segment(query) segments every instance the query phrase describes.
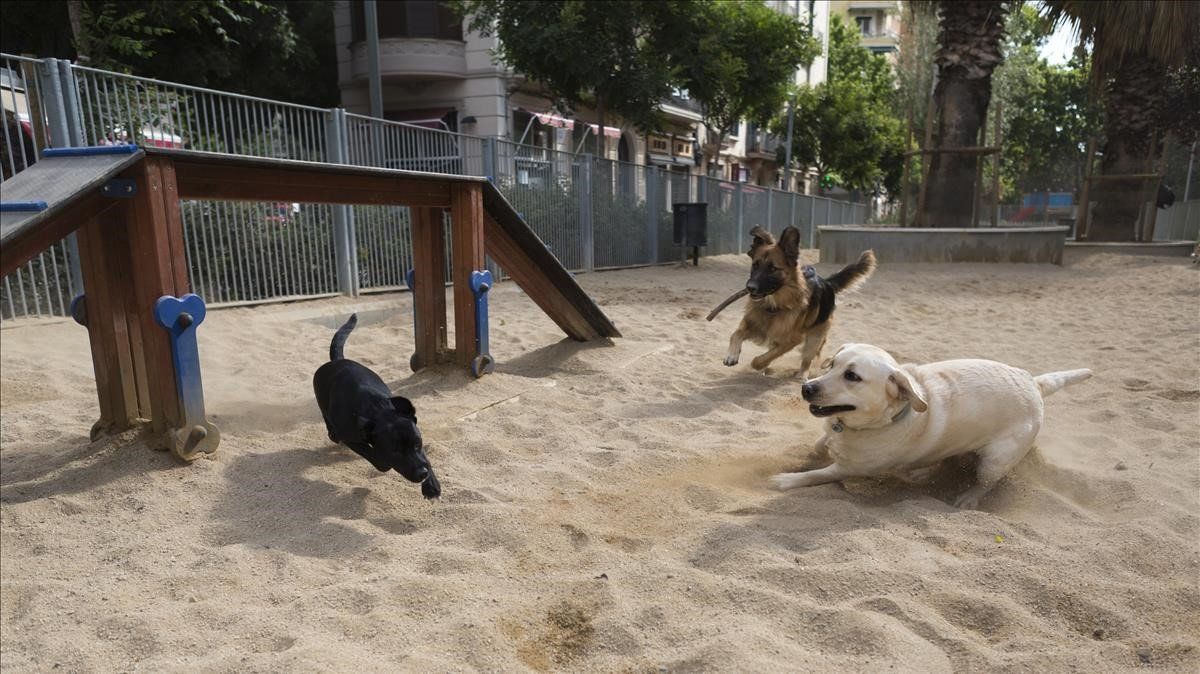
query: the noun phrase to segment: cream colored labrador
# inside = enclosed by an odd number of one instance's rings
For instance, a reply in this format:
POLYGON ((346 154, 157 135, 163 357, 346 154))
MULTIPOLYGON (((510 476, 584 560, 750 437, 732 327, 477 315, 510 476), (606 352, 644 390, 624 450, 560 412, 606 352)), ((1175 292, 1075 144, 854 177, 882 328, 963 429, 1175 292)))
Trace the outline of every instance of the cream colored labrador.
POLYGON ((846 344, 826 364, 828 372, 803 384, 802 394, 814 416, 827 418, 826 433, 816 446, 833 460, 823 469, 774 475, 773 482, 780 489, 817 485, 858 476, 895 476, 913 482, 928 477, 941 460, 972 451, 978 453, 977 483, 957 498, 956 507, 971 508, 1028 453, 1042 425, 1044 398, 1066 386, 1090 378, 1091 370, 1083 369, 1036 375, 998 362, 975 359, 951 360, 922 365, 899 364, 885 350, 866 344, 846 344))

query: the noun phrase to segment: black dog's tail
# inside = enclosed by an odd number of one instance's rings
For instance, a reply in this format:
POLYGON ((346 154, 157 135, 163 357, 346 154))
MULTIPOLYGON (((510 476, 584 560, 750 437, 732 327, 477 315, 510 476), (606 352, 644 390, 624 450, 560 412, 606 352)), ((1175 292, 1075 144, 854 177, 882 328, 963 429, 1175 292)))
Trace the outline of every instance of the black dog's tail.
POLYGON ((857 261, 845 267, 824 281, 838 293, 850 292, 854 290, 868 279, 873 273, 876 267, 876 259, 872 250, 864 251, 857 261))
POLYGON ((345 324, 335 332, 330 345, 330 361, 340 360, 344 358, 343 352, 345 343, 351 332, 357 326, 357 314, 352 314, 345 324))

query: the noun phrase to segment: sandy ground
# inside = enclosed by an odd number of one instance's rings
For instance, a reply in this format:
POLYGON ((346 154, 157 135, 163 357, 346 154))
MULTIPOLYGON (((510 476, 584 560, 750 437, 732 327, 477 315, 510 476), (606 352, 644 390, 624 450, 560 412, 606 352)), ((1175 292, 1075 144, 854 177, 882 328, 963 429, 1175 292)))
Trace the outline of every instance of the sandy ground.
POLYGON ((1069 259, 1067 266, 884 265, 862 291, 841 301, 829 344, 866 340, 889 349, 904 362, 985 356, 1034 371, 1092 367, 1097 377, 1050 398, 1038 448, 973 512, 947 505, 965 484, 952 469, 923 489, 883 480, 858 480, 781 494, 768 489, 769 474, 801 465, 821 426, 801 404, 793 354, 766 376, 749 371, 752 344, 736 369, 720 365, 740 304, 706 324, 706 311, 745 280, 745 257, 704 259, 700 268, 657 268, 580 276, 626 336, 609 344, 572 344, 513 284, 503 284, 492 297, 494 375, 476 381, 453 369, 411 375, 411 303, 406 294, 213 311, 199 331, 209 411, 224 435, 218 455, 189 465, 144 447, 135 433, 89 445, 86 434, 97 413, 85 331, 70 322, 6 323, 2 336, 0 657, 5 671, 554 670, 630 671, 979 670, 1106 671, 1149 666, 1186 672, 1200 668, 1200 440, 1200 271, 1185 260, 1103 256, 1069 259), (346 350, 414 401, 446 494, 439 502, 422 501, 418 488, 328 443, 312 394, 310 373, 323 362, 333 327, 355 309, 362 319, 346 350))

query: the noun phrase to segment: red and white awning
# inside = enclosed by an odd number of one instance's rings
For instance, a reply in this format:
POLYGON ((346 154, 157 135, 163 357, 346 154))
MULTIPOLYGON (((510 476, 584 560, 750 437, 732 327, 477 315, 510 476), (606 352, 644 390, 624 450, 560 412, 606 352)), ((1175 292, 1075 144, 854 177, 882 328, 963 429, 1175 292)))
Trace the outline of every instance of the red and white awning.
MULTIPOLYGON (((621 138, 621 129, 612 127, 606 126, 604 128, 604 135, 610 138, 621 138)), ((598 125, 594 124, 587 124, 591 131, 591 132, 598 135, 598 125)))
MULTIPOLYGON (((540 124, 560 128, 564 128, 570 130, 574 130, 577 120, 567 118, 551 112, 532 112, 533 116, 537 119, 540 124)), ((619 128, 604 126, 604 135, 610 138, 618 138, 622 135, 619 128)), ((599 134, 599 125, 595 124, 584 124, 592 134, 599 134)))
POLYGON ((533 113, 537 119, 541 124, 560 128, 565 128, 570 130, 574 130, 575 121, 570 119, 565 118, 555 114, 547 112, 548 113, 533 113))

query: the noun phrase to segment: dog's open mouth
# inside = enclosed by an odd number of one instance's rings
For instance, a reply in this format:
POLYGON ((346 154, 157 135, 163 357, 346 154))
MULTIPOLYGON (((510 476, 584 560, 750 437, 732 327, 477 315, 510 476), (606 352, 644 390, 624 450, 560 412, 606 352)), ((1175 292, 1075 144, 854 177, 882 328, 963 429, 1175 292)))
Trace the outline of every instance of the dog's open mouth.
POLYGON ((813 404, 809 406, 810 413, 817 417, 826 417, 841 413, 856 410, 855 406, 851 405, 844 405, 822 406, 813 404))

